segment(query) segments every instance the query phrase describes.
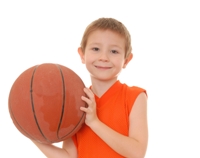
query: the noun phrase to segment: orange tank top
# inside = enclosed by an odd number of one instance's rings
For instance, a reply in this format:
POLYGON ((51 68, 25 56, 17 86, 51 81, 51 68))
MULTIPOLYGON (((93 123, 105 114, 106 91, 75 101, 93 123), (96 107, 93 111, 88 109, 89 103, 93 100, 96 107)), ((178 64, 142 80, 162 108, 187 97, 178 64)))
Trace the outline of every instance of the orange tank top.
MULTIPOLYGON (((97 108, 97 115, 102 122, 114 130, 126 136, 128 136, 129 126, 129 115, 132 107, 138 95, 142 92, 147 92, 143 89, 138 87, 132 86, 134 87, 130 87, 125 84, 123 84, 118 81, 115 82, 103 95, 103 96, 99 98, 96 95, 95 97, 97 108)), ((77 148, 79 158, 121 158, 124 156, 122 156, 117 153, 112 149, 93 132, 88 126, 84 124, 82 128, 73 136, 73 140, 77 148)))

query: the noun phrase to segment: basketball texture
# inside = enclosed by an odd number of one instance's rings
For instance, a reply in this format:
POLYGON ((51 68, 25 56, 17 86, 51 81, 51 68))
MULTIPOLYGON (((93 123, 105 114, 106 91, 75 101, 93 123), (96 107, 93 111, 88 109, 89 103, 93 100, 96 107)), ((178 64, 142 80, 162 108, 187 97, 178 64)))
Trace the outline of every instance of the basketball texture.
POLYGON ((86 103, 81 100, 81 96, 87 95, 83 92, 84 84, 79 76, 74 72, 70 69, 64 66, 57 64, 49 63, 45 63, 40 65, 36 65, 24 71, 15 81, 12 86, 10 90, 8 101, 8 105, 11 118, 14 124, 19 131, 25 136, 33 140, 38 141, 42 143, 48 144, 62 141, 70 137, 76 133, 81 127, 84 122, 85 118, 85 113, 80 110, 80 106, 86 107, 86 103))

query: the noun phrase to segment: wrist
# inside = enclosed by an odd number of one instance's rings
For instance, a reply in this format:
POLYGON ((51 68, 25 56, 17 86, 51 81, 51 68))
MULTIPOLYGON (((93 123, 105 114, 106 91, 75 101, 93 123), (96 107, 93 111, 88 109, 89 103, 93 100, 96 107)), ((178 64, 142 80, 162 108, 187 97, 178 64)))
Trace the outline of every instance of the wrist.
POLYGON ((99 129, 99 127, 102 123, 98 118, 96 119, 92 122, 91 123, 89 126, 93 131, 95 131, 99 129))

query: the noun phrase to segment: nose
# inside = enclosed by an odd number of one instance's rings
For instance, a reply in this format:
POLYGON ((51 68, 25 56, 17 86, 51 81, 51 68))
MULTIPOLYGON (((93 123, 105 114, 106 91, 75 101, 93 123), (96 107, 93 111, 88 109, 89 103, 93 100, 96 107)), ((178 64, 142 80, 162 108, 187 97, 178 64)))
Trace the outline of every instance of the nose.
POLYGON ((105 62, 109 61, 108 54, 107 55, 106 51, 102 51, 100 54, 99 59, 99 61, 104 61, 105 62))

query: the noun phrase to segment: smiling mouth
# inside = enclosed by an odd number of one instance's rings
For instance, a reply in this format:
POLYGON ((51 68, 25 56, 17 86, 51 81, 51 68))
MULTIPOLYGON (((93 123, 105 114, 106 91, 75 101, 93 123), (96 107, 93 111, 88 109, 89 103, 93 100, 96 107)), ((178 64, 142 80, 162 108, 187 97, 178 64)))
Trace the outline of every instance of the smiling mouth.
POLYGON ((111 67, 99 66, 95 66, 96 68, 101 69, 111 69, 111 67))

